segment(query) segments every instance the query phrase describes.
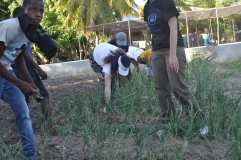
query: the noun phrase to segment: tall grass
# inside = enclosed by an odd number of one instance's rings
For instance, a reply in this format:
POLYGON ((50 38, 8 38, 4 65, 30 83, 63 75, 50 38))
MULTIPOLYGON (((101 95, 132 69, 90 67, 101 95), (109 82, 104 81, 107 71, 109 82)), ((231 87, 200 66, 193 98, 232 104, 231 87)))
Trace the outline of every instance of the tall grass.
MULTIPOLYGON (((211 146, 213 142, 219 142, 219 144, 228 144, 228 147, 224 152, 228 151, 225 158, 225 153, 213 153, 212 156, 216 159, 232 159, 237 160, 240 158, 241 128, 241 120, 240 101, 239 97, 225 94, 225 89, 223 83, 218 77, 218 73, 214 66, 210 64, 205 60, 197 59, 190 64, 187 70, 187 77, 188 83, 199 104, 201 111, 206 114, 206 119, 200 119, 196 121, 196 115, 192 110, 185 118, 178 109, 182 107, 177 102, 178 112, 171 119, 169 123, 162 123, 159 119, 160 112, 152 80, 142 73, 134 74, 133 79, 123 87, 117 89, 112 100, 111 104, 107 106, 107 113, 100 112, 104 106, 103 101, 103 89, 101 85, 95 90, 90 90, 82 91, 77 95, 70 95, 61 99, 58 103, 58 107, 54 116, 55 126, 57 130, 57 136, 64 141, 61 148, 57 151, 52 148, 48 144, 48 139, 52 136, 47 126, 41 131, 46 133, 41 136, 39 144, 42 159, 68 159, 68 153, 65 146, 72 137, 80 137, 83 144, 79 149, 80 157, 92 160, 121 160, 126 159, 155 160, 159 159, 172 160, 186 159, 189 154, 189 145, 198 138, 198 142, 206 144, 208 142, 213 149, 212 152, 215 152, 215 146, 211 146), (209 132, 207 136, 200 139, 199 129, 207 124, 209 127, 209 132)), ((11 146, 1 145, 0 150, 0 155, 12 156, 13 150, 19 154, 19 145, 12 149, 11 146), (9 152, 2 154, 5 150, 9 150, 9 152)), ((0 138, 0 144, 3 144, 1 140, 0 138)))

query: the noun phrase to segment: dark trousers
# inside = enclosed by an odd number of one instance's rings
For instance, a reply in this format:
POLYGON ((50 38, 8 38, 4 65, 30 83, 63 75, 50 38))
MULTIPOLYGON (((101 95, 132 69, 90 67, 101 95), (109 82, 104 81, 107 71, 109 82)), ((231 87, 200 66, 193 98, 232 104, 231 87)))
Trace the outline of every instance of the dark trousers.
POLYGON ((188 106, 194 107, 192 108, 197 111, 197 103, 195 99, 190 92, 189 89, 184 80, 185 79, 185 75, 186 59, 184 48, 178 47, 177 50, 177 56, 179 64, 179 72, 177 73, 170 70, 168 66, 169 49, 164 49, 156 51, 153 51, 152 58, 152 68, 155 85, 156 92, 158 97, 161 110, 161 116, 170 116, 171 113, 175 113, 175 107, 172 98, 172 94, 178 99, 185 108, 182 109, 186 112, 188 111, 188 106))

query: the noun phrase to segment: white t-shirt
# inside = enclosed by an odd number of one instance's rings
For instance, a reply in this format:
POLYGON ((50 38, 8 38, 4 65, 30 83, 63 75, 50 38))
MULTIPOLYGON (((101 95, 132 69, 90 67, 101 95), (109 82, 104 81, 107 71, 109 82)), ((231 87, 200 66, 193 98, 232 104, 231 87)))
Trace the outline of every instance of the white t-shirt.
POLYGON ((127 53, 127 55, 128 57, 133 59, 137 61, 138 57, 140 56, 142 52, 143 52, 145 51, 137 47, 131 46, 130 45, 127 53))
POLYGON ((0 41, 1 41, 5 43, 6 48, 3 54, 0 58, 0 63, 8 70, 12 70, 11 64, 14 63, 15 59, 18 57, 19 53, 16 52, 16 49, 22 48, 20 47, 25 44, 26 46, 29 42, 29 41, 22 30, 21 30, 18 18, 12 18, 0 22, 0 41))
POLYGON ((111 74, 111 65, 110 63, 106 64, 105 65, 104 60, 108 55, 112 54, 111 51, 113 51, 119 48, 115 46, 108 43, 102 43, 98 45, 94 48, 93 57, 96 63, 102 67, 102 72, 109 75, 111 74))

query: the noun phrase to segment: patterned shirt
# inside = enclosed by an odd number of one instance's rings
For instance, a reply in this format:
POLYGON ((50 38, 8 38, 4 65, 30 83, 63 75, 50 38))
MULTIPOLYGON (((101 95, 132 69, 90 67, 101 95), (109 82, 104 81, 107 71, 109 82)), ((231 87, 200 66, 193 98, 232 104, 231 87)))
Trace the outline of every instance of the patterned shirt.
POLYGON ((16 18, 12 18, 0 22, 0 42, 4 42, 6 48, 3 54, 0 58, 0 63, 8 70, 12 70, 11 64, 13 64, 16 59, 19 55, 20 53, 16 51, 19 49, 24 45, 30 44, 29 43, 29 41, 23 32, 20 27, 19 20, 16 18))

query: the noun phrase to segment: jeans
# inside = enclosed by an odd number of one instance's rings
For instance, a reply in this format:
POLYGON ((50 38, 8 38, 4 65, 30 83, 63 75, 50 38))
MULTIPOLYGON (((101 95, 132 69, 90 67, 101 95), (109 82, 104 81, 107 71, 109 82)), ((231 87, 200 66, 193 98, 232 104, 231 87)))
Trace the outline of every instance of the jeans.
POLYGON ((23 152, 27 160, 35 160, 36 153, 35 146, 33 131, 32 124, 29 112, 28 106, 26 103, 25 97, 24 96, 20 89, 10 82, 6 80, 0 76, 0 95, 2 100, 9 104, 16 117, 16 125, 21 137, 22 146, 23 148, 23 152))

